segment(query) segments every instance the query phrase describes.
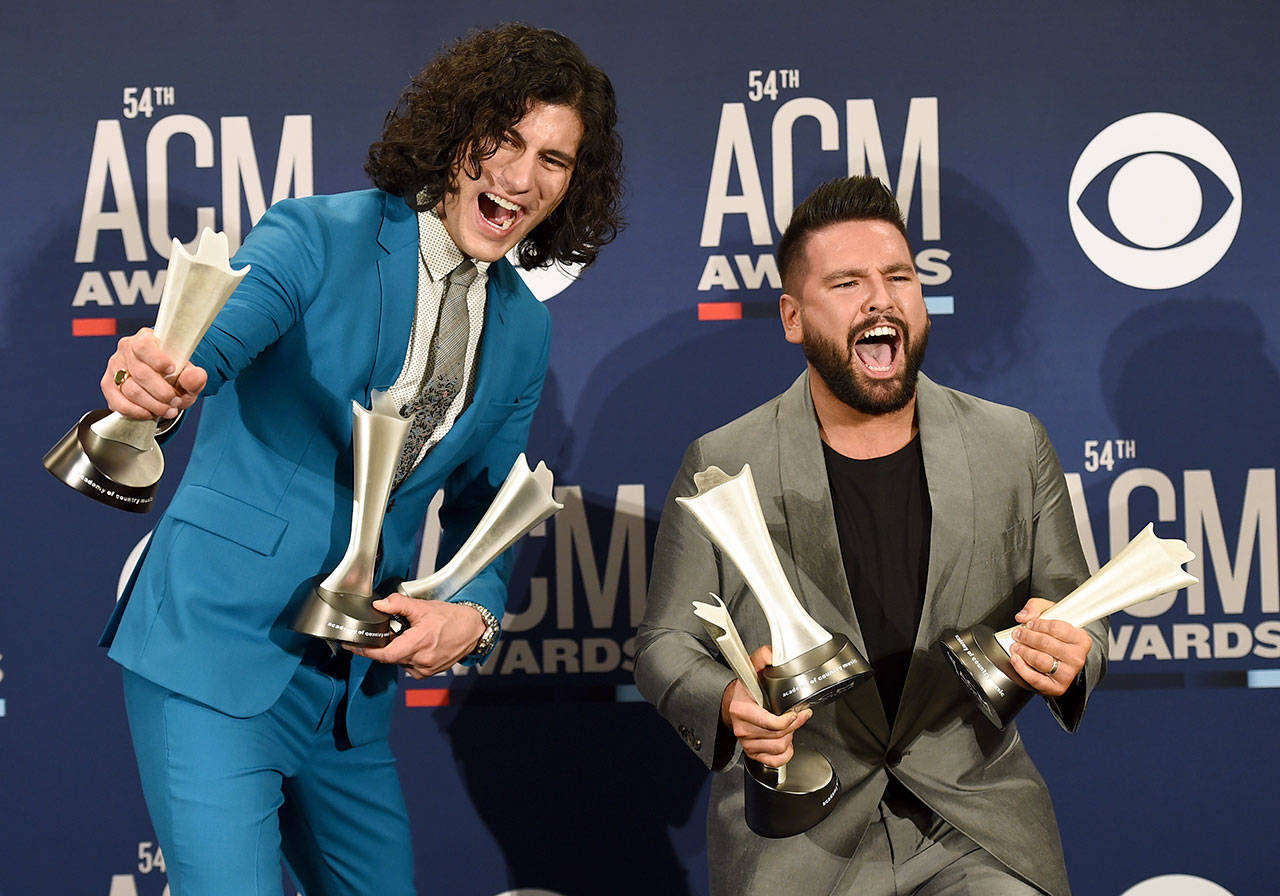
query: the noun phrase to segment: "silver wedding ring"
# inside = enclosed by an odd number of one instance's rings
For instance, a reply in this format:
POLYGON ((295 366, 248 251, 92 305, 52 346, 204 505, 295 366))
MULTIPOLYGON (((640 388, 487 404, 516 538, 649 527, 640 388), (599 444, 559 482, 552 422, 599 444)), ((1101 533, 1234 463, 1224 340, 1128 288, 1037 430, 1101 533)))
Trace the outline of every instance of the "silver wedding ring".
POLYGON ((1055 674, 1059 667, 1060 663, 1059 659, 1055 658, 1052 665, 1046 674, 1051 677, 1055 674))

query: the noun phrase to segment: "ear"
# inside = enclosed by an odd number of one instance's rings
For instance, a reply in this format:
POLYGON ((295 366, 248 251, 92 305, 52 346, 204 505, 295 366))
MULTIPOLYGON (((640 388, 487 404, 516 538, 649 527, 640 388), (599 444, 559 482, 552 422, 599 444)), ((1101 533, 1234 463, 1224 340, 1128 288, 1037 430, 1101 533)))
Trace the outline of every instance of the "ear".
POLYGON ((780 316, 784 332, 784 337, 790 344, 802 344, 802 329, 801 310, 799 300, 788 293, 783 293, 779 301, 780 316))

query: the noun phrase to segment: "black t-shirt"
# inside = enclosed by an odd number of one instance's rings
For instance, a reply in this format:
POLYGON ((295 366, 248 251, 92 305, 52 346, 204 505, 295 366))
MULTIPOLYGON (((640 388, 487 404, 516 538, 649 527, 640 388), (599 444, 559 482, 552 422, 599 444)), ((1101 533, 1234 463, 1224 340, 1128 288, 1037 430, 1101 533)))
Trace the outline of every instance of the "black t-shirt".
POLYGON ((870 663, 891 726, 895 718, 922 613, 929 555, 931 512, 919 436, 902 449, 884 457, 862 460, 846 458, 823 443, 824 452, 843 563, 870 663))

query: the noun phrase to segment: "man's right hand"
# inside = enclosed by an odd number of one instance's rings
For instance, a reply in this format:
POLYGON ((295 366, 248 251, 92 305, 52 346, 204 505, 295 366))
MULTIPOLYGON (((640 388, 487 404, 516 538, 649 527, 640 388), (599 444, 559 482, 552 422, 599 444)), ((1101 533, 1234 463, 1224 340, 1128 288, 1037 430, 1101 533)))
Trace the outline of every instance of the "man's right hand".
MULTIPOLYGON (((781 716, 774 715, 757 703, 739 679, 735 678, 725 690, 722 698, 721 719, 737 738, 748 757, 770 767, 785 765, 793 756, 792 738, 794 733, 812 717, 812 709, 805 707, 790 710, 781 716)), ((771 647, 766 644, 751 654, 751 661, 757 673, 772 662, 771 647)))
POLYGON ((150 328, 144 328, 135 334, 120 340, 116 351, 110 358, 100 384, 109 409, 131 419, 171 419, 192 405, 207 382, 207 374, 202 368, 189 364, 178 374, 175 362, 163 351, 150 328), (116 380, 120 370, 128 374, 118 386, 116 380))

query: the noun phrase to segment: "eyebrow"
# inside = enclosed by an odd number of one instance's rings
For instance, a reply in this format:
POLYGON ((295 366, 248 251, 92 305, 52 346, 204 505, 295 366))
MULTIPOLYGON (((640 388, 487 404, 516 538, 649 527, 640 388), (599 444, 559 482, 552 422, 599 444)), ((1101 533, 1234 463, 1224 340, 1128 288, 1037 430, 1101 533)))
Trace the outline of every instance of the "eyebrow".
POLYGON ((576 156, 554 149, 545 149, 542 154, 560 161, 570 167, 576 167, 576 156))
MULTIPOLYGON (((569 167, 576 167, 576 155, 564 152, 560 150, 552 148, 541 150, 542 155, 555 159, 565 164, 569 167)), ((527 149, 529 145, 519 130, 518 125, 510 128, 508 132, 517 142, 522 150, 527 149)))
MULTIPOLYGON (((833 271, 827 274, 822 278, 824 282, 830 282, 852 278, 863 278, 869 275, 869 269, 865 267, 858 267, 854 268, 844 268, 833 271)), ((882 273, 889 274, 915 271, 914 265, 904 262, 890 264, 878 270, 882 273)))

